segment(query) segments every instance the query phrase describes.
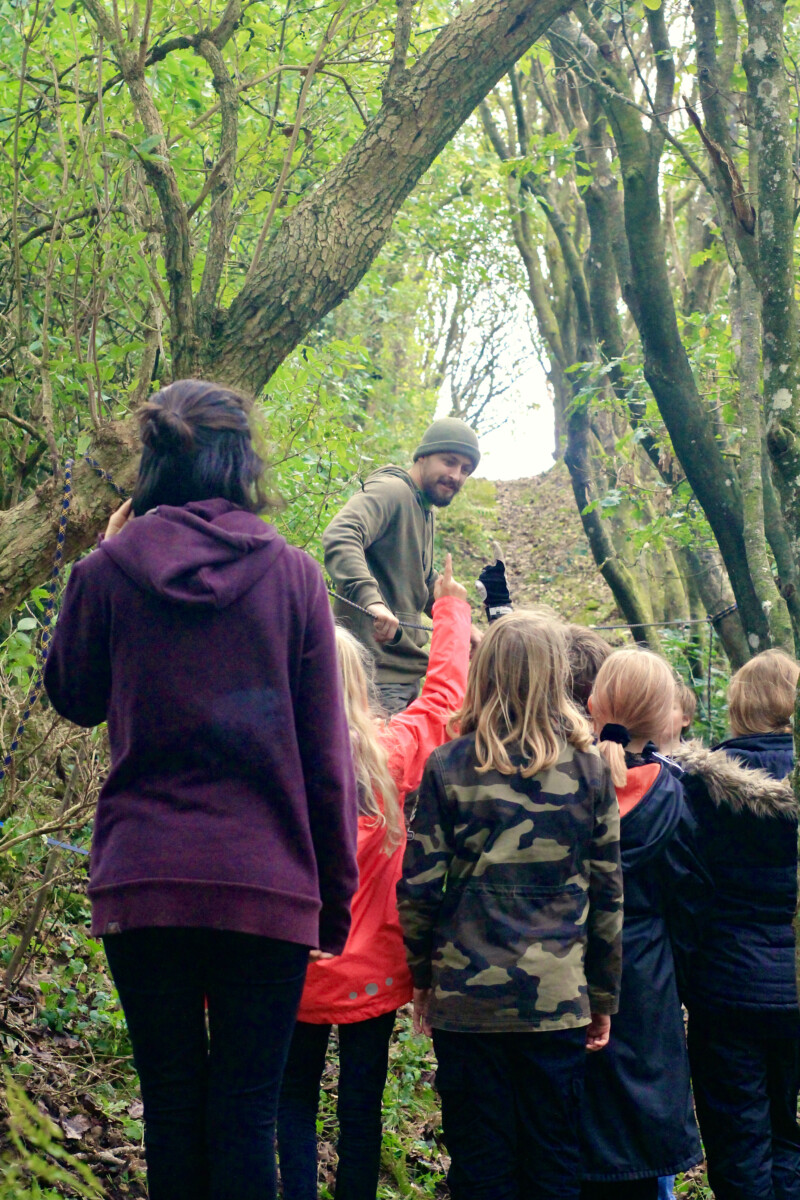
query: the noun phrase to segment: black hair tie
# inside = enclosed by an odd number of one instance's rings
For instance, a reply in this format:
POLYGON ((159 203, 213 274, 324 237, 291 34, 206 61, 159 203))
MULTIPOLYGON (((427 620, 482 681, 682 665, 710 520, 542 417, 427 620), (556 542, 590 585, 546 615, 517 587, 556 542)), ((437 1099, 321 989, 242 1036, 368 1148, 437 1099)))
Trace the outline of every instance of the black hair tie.
POLYGON ((624 725, 613 723, 609 723, 603 726, 600 735, 600 742, 604 741, 613 742, 619 744, 624 748, 630 743, 631 739, 629 731, 624 725))

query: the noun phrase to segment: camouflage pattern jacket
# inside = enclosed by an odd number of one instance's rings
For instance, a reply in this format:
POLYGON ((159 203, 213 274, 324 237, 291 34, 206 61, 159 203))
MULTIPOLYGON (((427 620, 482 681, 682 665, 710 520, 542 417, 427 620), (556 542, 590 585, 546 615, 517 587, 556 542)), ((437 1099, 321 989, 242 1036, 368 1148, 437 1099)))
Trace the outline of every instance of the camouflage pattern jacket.
POLYGON ((580 752, 566 744, 555 766, 527 779, 491 771, 478 775, 474 738, 467 735, 433 752, 426 766, 397 892, 400 918, 415 988, 433 988, 428 1016, 434 1027, 459 1031, 511 1031, 552 1030, 588 1025, 591 1013, 616 1013, 620 981, 623 904, 618 805, 606 764, 595 750, 580 752))

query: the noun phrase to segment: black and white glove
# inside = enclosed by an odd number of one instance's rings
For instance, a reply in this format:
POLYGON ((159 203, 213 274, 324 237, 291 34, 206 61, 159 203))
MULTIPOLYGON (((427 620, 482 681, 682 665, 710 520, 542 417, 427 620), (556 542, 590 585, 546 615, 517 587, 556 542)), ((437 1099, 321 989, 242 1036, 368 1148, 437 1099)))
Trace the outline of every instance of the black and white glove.
POLYGON ((493 549, 496 556, 495 564, 485 566, 482 570, 476 583, 478 593, 483 602, 488 621, 492 622, 501 616, 512 612, 513 608, 509 591, 502 551, 497 543, 493 543, 493 549))

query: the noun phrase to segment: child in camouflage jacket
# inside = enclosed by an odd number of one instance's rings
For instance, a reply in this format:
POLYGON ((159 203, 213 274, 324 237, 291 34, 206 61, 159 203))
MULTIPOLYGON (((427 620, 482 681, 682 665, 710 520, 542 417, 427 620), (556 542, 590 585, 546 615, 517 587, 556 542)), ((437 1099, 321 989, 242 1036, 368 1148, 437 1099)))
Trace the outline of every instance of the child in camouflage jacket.
POLYGON ((432 754, 425 769, 398 892, 399 910, 414 986, 415 1027, 433 1035, 445 1140, 452 1158, 448 1181, 454 1200, 569 1200, 580 1195, 578 1113, 586 1050, 600 1050, 608 1041, 610 1017, 617 1009, 621 968, 622 894, 618 807, 606 764, 593 748, 590 727, 567 697, 568 664, 563 626, 539 613, 519 611, 499 619, 490 629, 472 662, 465 703, 457 720, 462 736, 432 754))

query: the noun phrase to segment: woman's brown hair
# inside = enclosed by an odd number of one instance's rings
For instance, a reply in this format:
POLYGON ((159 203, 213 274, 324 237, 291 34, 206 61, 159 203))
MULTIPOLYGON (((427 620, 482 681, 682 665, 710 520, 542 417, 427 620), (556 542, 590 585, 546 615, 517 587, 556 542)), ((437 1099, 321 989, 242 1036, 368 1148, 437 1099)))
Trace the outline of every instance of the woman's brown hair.
POLYGON ((206 381, 190 379, 175 382, 155 394, 138 412, 143 449, 137 481, 133 494, 133 513, 138 516, 159 505, 182 506, 191 502, 220 498, 253 512, 263 511, 269 504, 261 488, 264 465, 254 447, 248 416, 252 404, 245 396, 228 387, 206 381))

